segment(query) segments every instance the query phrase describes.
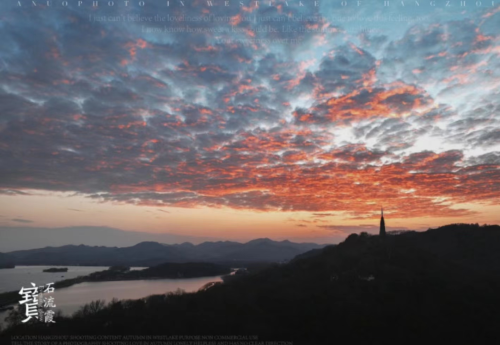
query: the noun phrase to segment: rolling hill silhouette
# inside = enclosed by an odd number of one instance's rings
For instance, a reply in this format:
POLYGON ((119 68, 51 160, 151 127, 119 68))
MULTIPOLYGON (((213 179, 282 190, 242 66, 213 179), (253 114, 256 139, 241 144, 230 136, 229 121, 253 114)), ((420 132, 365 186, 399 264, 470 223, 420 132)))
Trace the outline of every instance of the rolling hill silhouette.
POLYGON ((130 247, 121 248, 97 246, 73 245, 16 251, 4 254, 0 258, 7 262, 13 262, 18 265, 90 265, 107 266, 117 265, 140 266, 151 266, 169 262, 179 263, 184 262, 207 262, 226 263, 253 262, 257 261, 276 262, 285 261, 310 250, 324 247, 325 246, 312 243, 293 243, 289 241, 273 241, 269 239, 257 239, 246 243, 242 243, 226 241, 206 242, 196 245, 188 243, 169 245, 156 242, 142 242, 130 247))
POLYGON ((287 340, 297 344, 367 343, 372 344, 401 343, 407 344, 436 343, 470 344, 475 343, 496 343, 500 338, 498 331, 500 300, 500 263, 498 251, 500 247, 500 226, 451 225, 422 233, 410 232, 382 237, 365 234, 349 236, 343 243, 305 254, 287 263, 245 275, 194 294, 176 294, 158 295, 135 301, 116 301, 105 307, 98 304, 83 309, 73 318, 59 318, 57 323, 48 327, 44 324, 20 325, 7 330, 6 335, 19 334, 124 334, 151 334, 174 335, 184 334, 209 335, 258 335, 260 340, 287 340))

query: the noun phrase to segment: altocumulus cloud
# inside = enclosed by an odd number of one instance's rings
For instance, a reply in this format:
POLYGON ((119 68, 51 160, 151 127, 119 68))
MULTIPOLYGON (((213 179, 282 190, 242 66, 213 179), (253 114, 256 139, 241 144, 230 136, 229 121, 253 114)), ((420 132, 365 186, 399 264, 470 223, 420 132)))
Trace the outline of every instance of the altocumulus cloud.
MULTIPOLYGON (((201 31, 188 33, 171 32, 161 36, 143 33, 137 23, 89 22, 85 9, 13 10, 3 2, 0 11, 9 12, 0 28, 0 194, 18 195, 29 189, 77 192, 96 199, 145 205, 191 207, 202 205, 243 209, 317 212, 317 218, 327 217, 326 211, 343 211, 352 218, 361 218, 379 202, 400 216, 463 216, 475 213, 452 204, 483 201, 492 204, 500 200, 499 138, 500 80, 499 10, 479 10, 467 18, 450 21, 437 18, 386 34, 358 35, 330 20, 329 7, 290 7, 278 12, 278 8, 211 7, 211 14, 230 17, 226 23, 200 22, 200 28, 237 27, 216 35, 201 31), (316 17, 289 23, 298 34, 277 31, 257 32, 258 23, 243 20, 248 11, 260 15, 316 17), (300 38, 297 47, 252 38, 300 38)), ((202 15, 204 8, 193 3, 183 8, 183 15, 202 15)), ((160 4, 152 4, 140 10, 143 16, 158 14, 160 4)), ((121 9, 102 9, 103 13, 116 13, 121 9)), ((176 22, 150 24, 176 26, 176 22)))

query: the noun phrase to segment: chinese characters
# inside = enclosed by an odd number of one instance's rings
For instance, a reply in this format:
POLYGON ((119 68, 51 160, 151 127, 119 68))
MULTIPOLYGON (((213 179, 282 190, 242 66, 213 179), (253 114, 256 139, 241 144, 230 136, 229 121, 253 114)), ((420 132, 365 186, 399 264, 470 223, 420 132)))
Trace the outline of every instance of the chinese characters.
POLYGON ((25 323, 34 318, 46 323, 56 323, 53 319, 55 312, 51 309, 56 307, 54 296, 46 296, 43 294, 50 294, 54 292, 55 288, 51 285, 55 283, 50 283, 44 286, 36 286, 36 284, 32 282, 29 288, 22 287, 19 293, 24 298, 18 302, 21 305, 25 305, 25 314, 26 318, 21 322, 25 323), (39 294, 41 294, 41 298, 39 298, 39 294))

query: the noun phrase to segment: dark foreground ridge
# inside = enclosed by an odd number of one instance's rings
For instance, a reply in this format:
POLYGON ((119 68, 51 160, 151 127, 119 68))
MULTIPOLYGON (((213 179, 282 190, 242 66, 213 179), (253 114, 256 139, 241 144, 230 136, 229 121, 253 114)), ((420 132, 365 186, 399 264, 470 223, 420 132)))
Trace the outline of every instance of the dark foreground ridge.
POLYGON ((304 255, 285 265, 278 265, 253 273, 245 274, 197 293, 158 295, 135 301, 115 301, 104 307, 98 302, 83 308, 72 318, 59 317, 56 324, 47 325, 40 323, 15 326, 4 333, 6 341, 7 335, 46 334, 67 334, 208 335, 258 335, 260 340, 292 341, 296 344, 330 344, 334 343, 375 344, 397 343, 402 344, 442 343, 469 344, 497 343, 500 338, 498 330, 500 303, 500 226, 452 225, 421 233, 408 232, 395 235, 390 233, 383 237, 365 234, 349 236, 343 243, 304 255))

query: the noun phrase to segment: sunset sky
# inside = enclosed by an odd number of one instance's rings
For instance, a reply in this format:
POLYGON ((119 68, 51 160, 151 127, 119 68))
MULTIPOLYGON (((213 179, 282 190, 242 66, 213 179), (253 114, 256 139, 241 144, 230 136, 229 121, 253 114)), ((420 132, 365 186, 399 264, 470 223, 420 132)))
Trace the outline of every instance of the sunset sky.
POLYGON ((384 7, 380 1, 349 2, 345 8, 331 1, 320 1, 317 7, 305 0, 305 6, 275 1, 273 6, 231 3, 208 7, 205 1, 186 1, 184 8, 176 3, 166 8, 165 1, 149 0, 143 8, 137 5, 106 7, 77 6, 72 0, 69 7, 32 7, 29 2, 1 1, 0 10, 0 227, 39 227, 106 226, 126 230, 239 240, 263 237, 325 243, 340 241, 352 232, 376 232, 382 205, 388 230, 407 229, 420 230, 458 222, 500 223, 500 7, 487 6, 451 7, 409 4, 384 7), (122 21, 129 15, 151 16, 157 15, 186 16, 183 21, 140 22, 122 21), (188 26, 197 32, 172 32, 188 26), (262 20, 273 17, 282 21, 262 20))

